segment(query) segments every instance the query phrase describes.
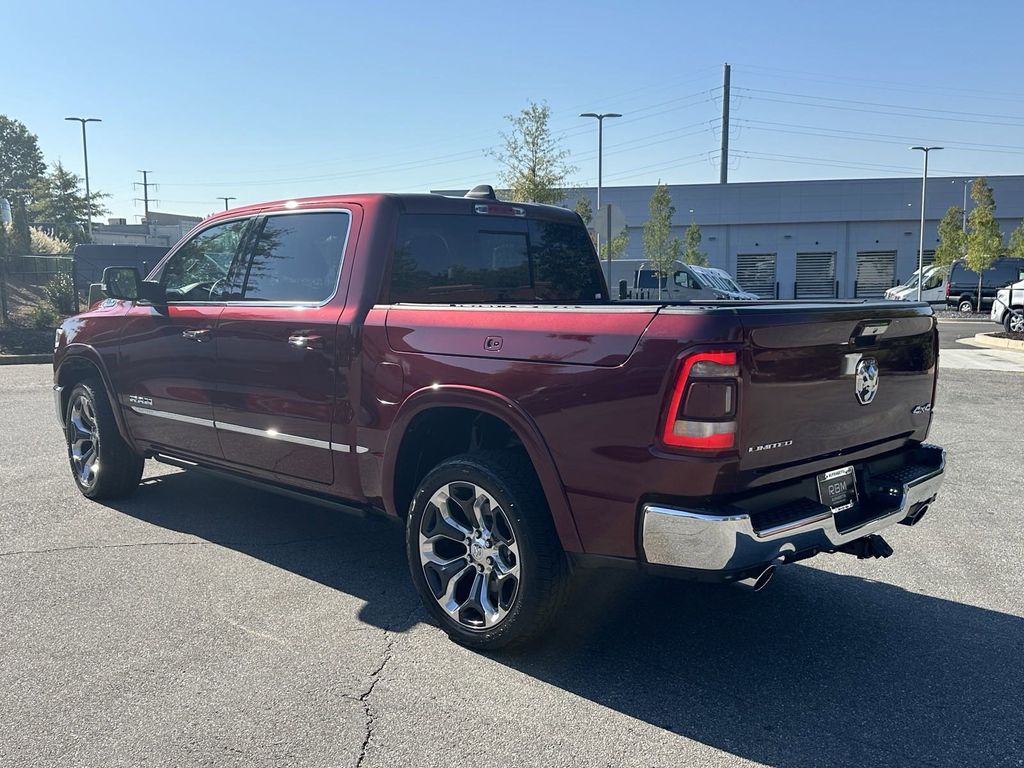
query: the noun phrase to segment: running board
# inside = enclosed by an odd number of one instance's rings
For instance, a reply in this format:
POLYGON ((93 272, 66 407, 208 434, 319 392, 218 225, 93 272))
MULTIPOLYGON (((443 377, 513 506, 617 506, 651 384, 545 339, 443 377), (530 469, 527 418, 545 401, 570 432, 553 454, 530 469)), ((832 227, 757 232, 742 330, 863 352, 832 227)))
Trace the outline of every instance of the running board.
POLYGON ((366 518, 372 507, 346 503, 330 497, 285 486, 269 481, 260 480, 234 472, 155 452, 151 457, 160 463, 186 470, 196 470, 257 489, 267 491, 294 500, 309 503, 362 518, 366 518))

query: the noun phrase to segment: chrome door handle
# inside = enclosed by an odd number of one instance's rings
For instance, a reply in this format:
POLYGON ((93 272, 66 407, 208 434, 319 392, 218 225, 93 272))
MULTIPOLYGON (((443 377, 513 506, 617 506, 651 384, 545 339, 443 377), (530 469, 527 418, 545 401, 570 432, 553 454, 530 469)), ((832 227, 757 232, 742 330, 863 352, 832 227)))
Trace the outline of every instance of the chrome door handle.
POLYGON ((322 349, 324 345, 322 336, 317 335, 297 334, 289 335, 288 344, 293 347, 301 349, 322 349))
POLYGON ((199 342, 204 342, 210 339, 210 329, 188 329, 181 332, 183 338, 199 342))

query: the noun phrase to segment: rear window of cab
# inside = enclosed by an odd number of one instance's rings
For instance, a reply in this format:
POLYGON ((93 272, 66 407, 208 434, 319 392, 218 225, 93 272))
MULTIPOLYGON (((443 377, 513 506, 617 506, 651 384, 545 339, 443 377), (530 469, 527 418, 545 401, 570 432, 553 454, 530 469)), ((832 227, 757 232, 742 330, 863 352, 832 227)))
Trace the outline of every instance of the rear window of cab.
POLYGON ((585 228, 570 223, 500 216, 442 214, 405 214, 400 216, 385 300, 392 303, 583 303, 604 300, 604 283, 593 245, 585 228))

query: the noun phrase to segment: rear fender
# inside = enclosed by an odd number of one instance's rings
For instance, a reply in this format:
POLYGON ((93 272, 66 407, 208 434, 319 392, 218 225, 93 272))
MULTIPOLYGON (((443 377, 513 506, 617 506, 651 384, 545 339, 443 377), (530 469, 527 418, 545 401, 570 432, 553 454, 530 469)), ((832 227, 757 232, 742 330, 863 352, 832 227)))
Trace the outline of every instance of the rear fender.
POLYGON ((453 407, 479 411, 495 417, 506 423, 517 436, 527 452, 537 474, 550 509, 556 530, 564 550, 568 552, 582 552, 583 548, 560 477, 547 445, 533 420, 517 403, 498 393, 475 387, 460 385, 442 385, 435 387, 427 387, 414 392, 403 404, 389 432, 385 450, 382 474, 382 490, 387 511, 394 516, 398 514, 395 498, 395 478, 397 457, 407 430, 415 417, 427 410, 440 407, 453 407))

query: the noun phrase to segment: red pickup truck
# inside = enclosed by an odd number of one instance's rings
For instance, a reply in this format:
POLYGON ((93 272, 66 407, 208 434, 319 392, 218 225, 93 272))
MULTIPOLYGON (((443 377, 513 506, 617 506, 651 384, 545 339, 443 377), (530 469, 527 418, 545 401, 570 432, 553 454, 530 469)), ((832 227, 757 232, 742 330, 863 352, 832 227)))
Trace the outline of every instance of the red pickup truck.
POLYGON ((560 610, 572 571, 591 564, 622 565, 762 588, 777 566, 829 551, 868 557, 892 554, 877 532, 895 523, 914 524, 924 515, 943 478, 944 452, 925 443, 934 401, 938 350, 935 320, 928 305, 899 302, 612 303, 587 231, 577 214, 555 207, 502 202, 485 186, 464 197, 378 194, 293 200, 237 209, 209 218, 172 249, 144 280, 133 268, 109 268, 104 275, 106 299, 63 324, 56 336, 54 391, 74 480, 88 498, 129 494, 138 484, 146 458, 253 482, 290 496, 358 511, 376 510, 405 521, 409 566, 426 608, 453 639, 476 648, 494 648, 535 637, 560 610))

